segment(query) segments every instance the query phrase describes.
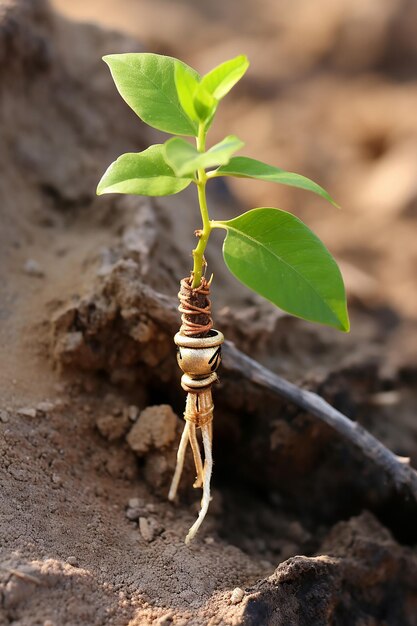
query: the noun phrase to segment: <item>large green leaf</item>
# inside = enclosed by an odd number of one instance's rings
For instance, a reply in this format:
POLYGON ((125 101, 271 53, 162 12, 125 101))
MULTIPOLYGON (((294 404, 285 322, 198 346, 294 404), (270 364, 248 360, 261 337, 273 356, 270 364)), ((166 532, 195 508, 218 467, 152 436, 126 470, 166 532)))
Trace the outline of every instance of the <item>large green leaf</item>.
POLYGON ((337 207, 337 204, 327 192, 327 191, 316 183, 305 177, 296 173, 292 173, 251 158, 242 156, 232 158, 228 164, 219 168, 213 173, 212 177, 223 176, 231 176, 256 179, 270 182, 279 183, 311 191, 319 195, 327 200, 337 207))
POLYGON ((213 226, 228 229, 223 248, 224 259, 230 271, 244 284, 289 313, 307 320, 324 324, 346 332, 349 328, 345 291, 342 277, 336 262, 322 243, 298 218, 286 212, 273 208, 257 208, 229 221, 213 222, 213 226))
POLYGON ((240 79, 245 73, 249 66, 249 62, 246 56, 241 55, 233 59, 224 62, 212 70, 203 77, 200 84, 201 88, 205 89, 215 97, 218 100, 224 97, 240 79))
POLYGON ((175 83, 175 69, 179 65, 195 79, 199 80, 199 75, 190 67, 178 60, 167 56, 149 53, 128 53, 107 55, 102 58, 108 65, 117 88, 122 97, 140 118, 150 126, 169 133, 190 136, 196 136, 198 132, 198 124, 188 117, 179 100, 175 83))
POLYGON ((163 147, 160 143, 152 146, 140 153, 129 153, 121 155, 116 161, 111 164, 104 174, 97 187, 97 194, 114 193, 119 193, 152 196, 164 196, 178 193, 187 187, 192 181, 191 177, 183 178, 177 177, 163 158, 163 147))
POLYGON ((200 153, 192 144, 180 138, 173 138, 164 143, 165 147, 164 158, 178 176, 190 175, 198 169, 212 167, 221 164, 227 163, 230 159, 232 154, 243 147, 244 143, 236 137, 232 135, 227 137, 204 153, 200 153))

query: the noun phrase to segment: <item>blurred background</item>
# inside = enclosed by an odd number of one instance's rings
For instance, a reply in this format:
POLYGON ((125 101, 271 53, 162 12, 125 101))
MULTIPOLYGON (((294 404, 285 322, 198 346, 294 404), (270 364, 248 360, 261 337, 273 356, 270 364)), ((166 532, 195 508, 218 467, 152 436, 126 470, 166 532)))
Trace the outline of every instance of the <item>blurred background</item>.
POLYGON ((343 208, 340 212, 308 193, 252 181, 229 182, 242 210, 258 206, 275 206, 295 212, 320 236, 341 264, 351 300, 365 306, 388 307, 409 320, 416 320, 417 304, 417 229, 417 3, 413 0, 244 0, 238 2, 180 0, 53 0, 53 4, 63 15, 128 33, 138 39, 140 49, 177 56, 203 73, 218 63, 243 52, 248 55, 251 65, 245 78, 222 103, 209 140, 214 142, 233 132, 246 142, 245 153, 280 167, 307 175, 326 187, 343 208))

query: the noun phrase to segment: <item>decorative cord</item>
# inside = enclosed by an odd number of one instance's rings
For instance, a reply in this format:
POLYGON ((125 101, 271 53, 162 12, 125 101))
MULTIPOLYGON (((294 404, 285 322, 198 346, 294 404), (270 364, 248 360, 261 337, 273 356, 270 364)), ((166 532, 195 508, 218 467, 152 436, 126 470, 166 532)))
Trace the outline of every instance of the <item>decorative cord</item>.
POLYGON ((196 288, 192 289, 192 277, 188 277, 181 280, 181 287, 178 296, 180 303, 178 309, 181 313, 181 323, 180 333, 187 336, 204 336, 213 328, 213 321, 211 317, 211 302, 209 298, 210 290, 210 282, 203 277, 200 286, 196 288))

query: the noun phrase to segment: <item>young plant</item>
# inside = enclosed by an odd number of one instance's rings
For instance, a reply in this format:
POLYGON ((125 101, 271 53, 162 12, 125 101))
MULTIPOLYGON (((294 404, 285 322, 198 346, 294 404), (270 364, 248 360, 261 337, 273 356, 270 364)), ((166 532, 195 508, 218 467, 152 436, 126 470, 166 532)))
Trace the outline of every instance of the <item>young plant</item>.
POLYGON ((181 306, 183 324, 176 340, 179 350, 179 363, 185 373, 181 383, 188 393, 185 416, 186 425, 179 449, 177 467, 169 497, 174 499, 181 472, 188 439, 193 451, 197 472, 196 486, 203 486, 202 508, 199 517, 187 536, 186 542, 194 536, 206 513, 210 499, 212 403, 210 389, 220 357, 221 333, 212 329, 208 296, 210 284, 205 280, 205 252, 212 230, 216 228, 227 231, 223 246, 223 257, 228 268, 238 280, 288 313, 309 321, 321 323, 345 332, 349 330, 345 291, 340 271, 335 261, 323 244, 300 219, 285 211, 269 207, 256 208, 229 220, 211 220, 206 199, 206 185, 210 180, 220 177, 248 178, 284 184, 314 192, 336 206, 334 201, 322 187, 305 177, 245 156, 234 156, 245 144, 235 136, 230 135, 207 149, 206 138, 220 101, 244 75, 249 65, 246 56, 239 56, 223 63, 203 76, 181 61, 170 57, 147 53, 111 54, 104 57, 120 95, 141 119, 154 128, 175 135, 164 143, 153 145, 142 152, 124 154, 111 164, 98 184, 97 193, 121 193, 151 196, 174 195, 192 184, 196 185, 202 226, 197 232, 198 242, 193 252, 193 268, 189 277, 181 281, 181 306), (195 427, 201 427, 206 462, 203 467, 195 427), (212 354, 205 367, 194 364, 198 349, 206 355, 212 354), (195 144, 185 140, 182 136, 194 138, 195 144))

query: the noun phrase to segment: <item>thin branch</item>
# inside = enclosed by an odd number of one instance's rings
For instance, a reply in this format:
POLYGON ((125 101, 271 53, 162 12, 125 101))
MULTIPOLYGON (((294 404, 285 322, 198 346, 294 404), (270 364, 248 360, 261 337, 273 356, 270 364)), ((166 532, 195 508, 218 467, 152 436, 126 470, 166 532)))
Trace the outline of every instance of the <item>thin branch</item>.
POLYGON ((330 405, 322 398, 315 393, 301 388, 275 374, 238 350, 232 343, 226 341, 223 350, 223 368, 230 372, 244 377, 257 386, 276 393, 292 402, 331 427, 356 447, 360 449, 363 454, 389 475, 397 488, 408 487, 417 502, 417 472, 399 457, 398 457, 358 423, 351 420, 330 405))

